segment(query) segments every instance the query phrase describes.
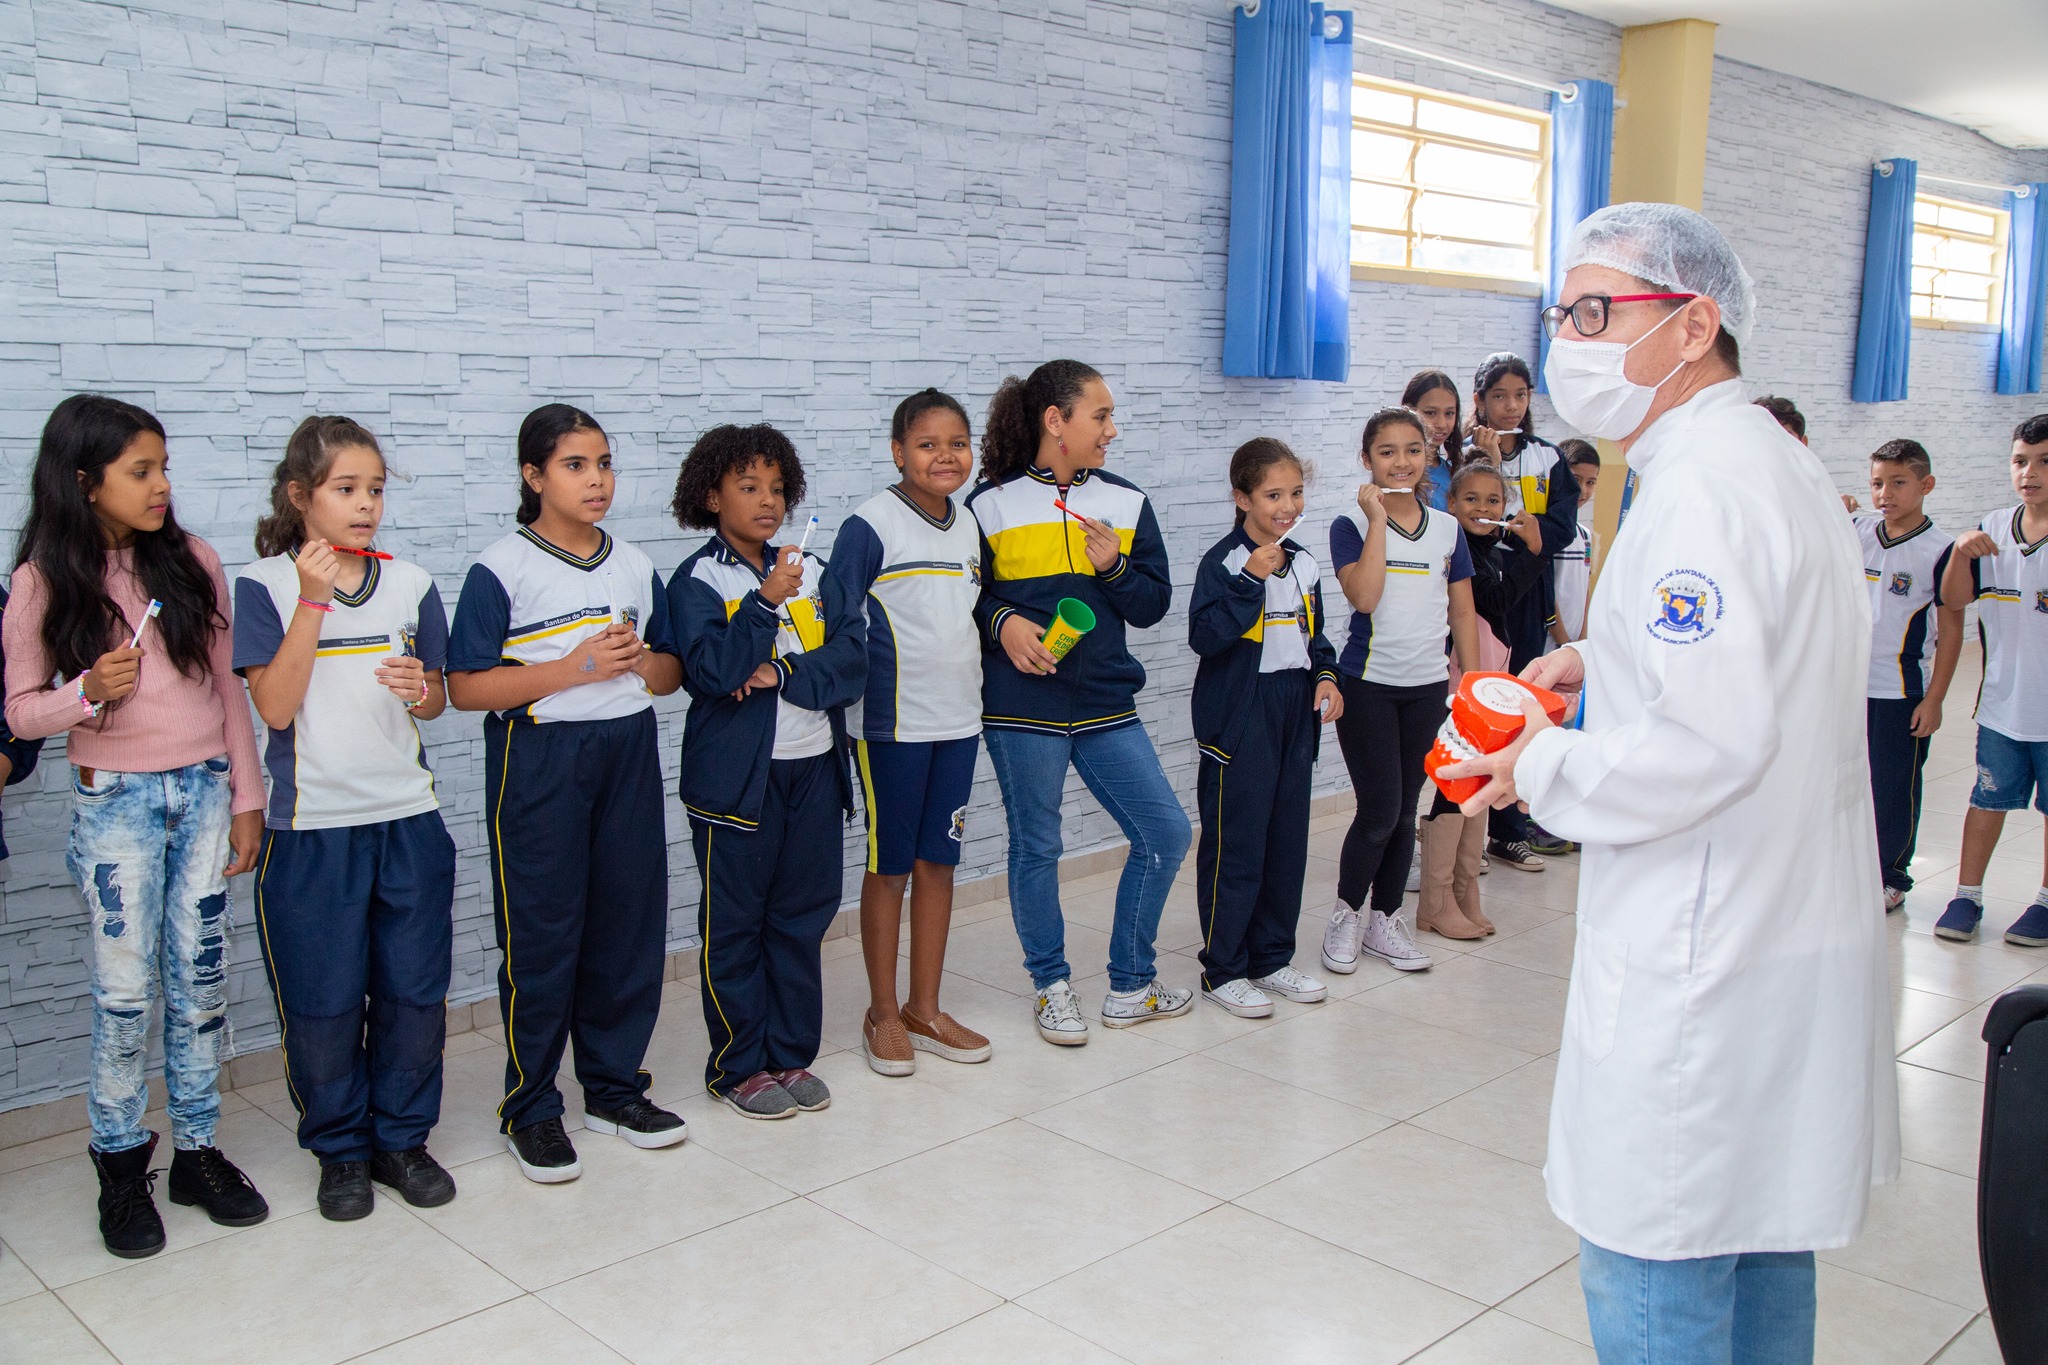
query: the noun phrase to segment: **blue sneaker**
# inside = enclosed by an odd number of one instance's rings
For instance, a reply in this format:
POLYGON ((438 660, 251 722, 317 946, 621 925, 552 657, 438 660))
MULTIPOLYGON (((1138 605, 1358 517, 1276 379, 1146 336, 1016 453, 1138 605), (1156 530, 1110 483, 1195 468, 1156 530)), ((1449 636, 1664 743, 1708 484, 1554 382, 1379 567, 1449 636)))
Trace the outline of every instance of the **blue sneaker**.
POLYGON ((2019 946, 2036 947, 2048 946, 2048 906, 2037 902, 2029 906, 2005 933, 2005 942, 2019 946))
POLYGON ((1965 897, 1959 897, 1952 900, 1935 926, 1934 933, 1937 937, 1960 942, 1970 942, 1976 939, 1983 911, 1979 904, 1965 897))

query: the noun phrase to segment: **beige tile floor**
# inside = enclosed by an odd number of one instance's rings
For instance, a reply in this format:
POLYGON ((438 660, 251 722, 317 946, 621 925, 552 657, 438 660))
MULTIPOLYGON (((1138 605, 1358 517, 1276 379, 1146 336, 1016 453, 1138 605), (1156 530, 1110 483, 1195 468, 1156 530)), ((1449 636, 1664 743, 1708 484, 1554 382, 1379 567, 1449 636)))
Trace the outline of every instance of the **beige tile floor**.
MULTIPOLYGON (((855 942, 826 945, 828 1111, 780 1124, 754 1124, 708 1102, 696 1088, 705 1040, 695 988, 672 985, 650 1061, 657 1097, 687 1114, 692 1141, 654 1154, 586 1136, 581 1182, 538 1188, 520 1178, 492 1128, 503 1053, 489 1033, 452 1040, 444 1123, 433 1143, 463 1187, 452 1206, 419 1212, 385 1197, 362 1223, 326 1224, 311 1207, 316 1168, 296 1147, 281 1084, 230 1095, 223 1142, 262 1184, 276 1211, 264 1226, 233 1232, 166 1205, 170 1249, 148 1262, 114 1261, 97 1247, 83 1138, 72 1134, 0 1153, 0 1362, 542 1362, 1201 1361, 1589 1362, 1572 1236, 1547 1211, 1539 1169, 1572 941, 1573 860, 1537 876, 1498 870, 1482 884, 1500 935, 1479 945, 1428 940, 1439 965, 1417 977, 1368 965, 1319 1006, 1282 1005, 1271 1021, 1240 1021, 1212 1008, 1129 1032, 1096 1029, 1086 1049, 1055 1050, 1035 1038, 1006 905, 963 911, 949 960, 947 1006, 994 1038, 994 1061, 971 1069, 929 1060, 908 1080, 873 1076, 856 1052, 865 982, 855 942)), ((1975 1260, 1974 1177, 1985 1002, 2023 979, 2048 981, 2048 957, 2003 945, 1937 943, 1928 931, 1950 892, 1971 768, 1968 723, 1959 716, 1934 749, 1917 893, 1891 925, 1905 1148, 1905 1178, 1875 1194, 1868 1231, 1858 1244, 1823 1257, 1820 1358, 1848 1365, 1996 1361, 1975 1260)), ((1099 998, 1113 876, 1067 885, 1071 952, 1085 999, 1099 998)), ((2002 930, 2041 875, 2041 822, 2014 818, 1993 871, 1989 926, 2002 930)), ((1300 942, 1311 966, 1345 816, 1318 821, 1300 942)), ((1194 897, 1184 876, 1160 935, 1166 976, 1193 979, 1194 897)))

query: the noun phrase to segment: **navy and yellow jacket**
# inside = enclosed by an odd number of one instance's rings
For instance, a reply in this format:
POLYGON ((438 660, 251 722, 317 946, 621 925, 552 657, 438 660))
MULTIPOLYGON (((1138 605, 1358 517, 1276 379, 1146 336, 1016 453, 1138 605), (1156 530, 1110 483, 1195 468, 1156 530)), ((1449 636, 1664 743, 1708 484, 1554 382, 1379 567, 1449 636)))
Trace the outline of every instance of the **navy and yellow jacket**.
MULTIPOLYGON (((0 716, 0 756, 4 756, 12 765, 5 785, 13 785, 26 779, 36 768, 43 741, 18 739, 7 725, 4 716, 0 716)), ((4 613, 9 594, 4 588, 0 588, 0 613, 4 613)), ((0 837, 0 859, 6 858, 9 854, 3 837, 0 837)))
POLYGON ((1256 544, 1239 526, 1207 551, 1196 573, 1189 610, 1189 644, 1200 657, 1191 697, 1194 736, 1203 755, 1227 765, 1239 747, 1244 725, 1258 712, 1254 702, 1262 669, 1304 668, 1315 682, 1337 682, 1336 653, 1324 634, 1320 567, 1309 552, 1285 537, 1279 542, 1285 554, 1281 567, 1261 581, 1242 570, 1256 544))
MULTIPOLYGON (((749 830, 757 827, 776 739, 779 697, 802 709, 826 713, 833 736, 832 757, 845 812, 853 813, 852 783, 847 765, 844 708, 862 694, 866 672, 864 624, 859 605, 816 557, 806 553, 800 591, 784 605, 788 619, 758 593, 765 576, 716 534, 680 565, 667 585, 668 608, 684 665, 684 685, 691 698, 682 741, 679 795, 690 817, 749 830), (758 689, 740 701, 731 697, 761 664, 773 662, 781 678, 779 689, 758 689)), ((763 559, 771 565, 780 547, 769 545, 763 559)))
POLYGON ((1147 628, 1162 620, 1170 606, 1171 586, 1166 549, 1148 499, 1134 484, 1099 469, 1079 470, 1063 500, 1074 513, 1105 523, 1116 531, 1122 551, 1110 569, 1098 574, 1085 552, 1085 534, 1079 523, 1052 504, 1060 494, 1050 471, 1035 467, 1000 483, 981 482, 967 499, 982 536, 982 595, 975 612, 983 646, 983 724, 991 728, 1070 734, 1110 729, 1137 722, 1135 699, 1146 673, 1127 648, 1126 625, 1147 628), (1053 619, 1059 599, 1070 597, 1087 604, 1098 624, 1074 646, 1051 675, 1025 674, 1012 665, 999 640, 1003 622, 1019 614, 1041 630, 1053 619))

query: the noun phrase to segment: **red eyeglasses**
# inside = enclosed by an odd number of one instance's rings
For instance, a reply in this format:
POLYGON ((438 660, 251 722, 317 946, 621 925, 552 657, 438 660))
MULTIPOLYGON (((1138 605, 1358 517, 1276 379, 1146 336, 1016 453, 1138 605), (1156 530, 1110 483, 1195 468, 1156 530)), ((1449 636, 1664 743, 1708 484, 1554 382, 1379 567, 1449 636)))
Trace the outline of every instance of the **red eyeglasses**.
POLYGON ((1695 293, 1651 293, 1613 296, 1597 294, 1585 295, 1569 304, 1552 305, 1539 314, 1547 336, 1554 338, 1558 336, 1567 317, 1571 319, 1577 332, 1583 337, 1596 336, 1605 330, 1609 321, 1609 309, 1613 304, 1643 301, 1682 301, 1701 297, 1695 293))

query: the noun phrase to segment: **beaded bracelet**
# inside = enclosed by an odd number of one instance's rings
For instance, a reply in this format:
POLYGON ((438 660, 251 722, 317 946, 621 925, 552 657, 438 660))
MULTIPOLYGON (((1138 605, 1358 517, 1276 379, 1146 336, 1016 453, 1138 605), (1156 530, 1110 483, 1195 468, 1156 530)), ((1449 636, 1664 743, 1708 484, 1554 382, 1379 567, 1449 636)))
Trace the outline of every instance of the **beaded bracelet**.
POLYGON ((81 673, 76 680, 76 697, 86 718, 96 718, 101 714, 104 704, 92 701, 87 695, 85 690, 86 674, 81 673))
POLYGON ((334 609, 333 604, 319 602, 299 596, 297 600, 303 606, 324 613, 331 613, 334 609))

